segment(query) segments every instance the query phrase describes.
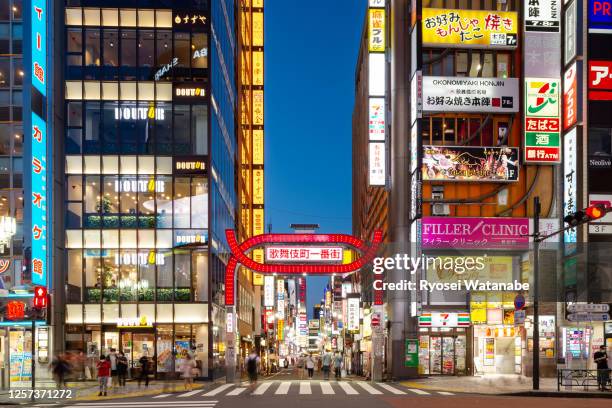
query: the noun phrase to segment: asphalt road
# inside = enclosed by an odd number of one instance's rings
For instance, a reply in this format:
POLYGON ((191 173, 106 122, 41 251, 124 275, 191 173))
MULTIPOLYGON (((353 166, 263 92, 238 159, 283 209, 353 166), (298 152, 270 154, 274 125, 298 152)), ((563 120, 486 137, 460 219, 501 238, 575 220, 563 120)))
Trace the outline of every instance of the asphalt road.
POLYGON ((419 408, 438 408, 442 407, 463 408, 533 408, 601 408, 610 406, 610 399, 580 398, 513 397, 457 393, 409 388, 393 383, 372 383, 349 378, 338 382, 333 380, 323 381, 319 372, 312 380, 302 379, 303 375, 300 371, 290 369, 261 380, 251 388, 247 382, 236 384, 215 383, 206 385, 204 389, 171 393, 162 393, 140 397, 106 400, 102 398, 89 401, 57 401, 53 403, 41 403, 30 405, 37 407, 106 408, 136 408, 140 407, 153 408, 321 408, 325 406, 336 408, 403 408, 415 406, 419 408))

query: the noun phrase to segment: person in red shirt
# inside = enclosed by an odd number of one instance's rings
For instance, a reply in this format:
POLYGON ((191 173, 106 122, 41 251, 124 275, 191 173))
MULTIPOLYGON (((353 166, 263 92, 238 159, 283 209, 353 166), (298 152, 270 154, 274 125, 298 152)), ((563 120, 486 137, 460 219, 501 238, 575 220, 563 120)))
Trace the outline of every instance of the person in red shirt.
POLYGON ((99 385, 99 392, 98 396, 107 395, 107 389, 109 378, 111 374, 111 367, 110 358, 103 355, 101 355, 100 360, 97 364, 97 370, 99 385))

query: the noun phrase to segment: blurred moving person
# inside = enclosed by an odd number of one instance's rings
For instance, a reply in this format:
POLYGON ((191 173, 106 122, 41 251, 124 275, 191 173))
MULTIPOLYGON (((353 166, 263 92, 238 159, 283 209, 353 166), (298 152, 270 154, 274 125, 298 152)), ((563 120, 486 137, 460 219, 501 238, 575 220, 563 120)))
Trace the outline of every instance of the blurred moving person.
POLYGON ((197 367, 195 360, 187 352, 181 364, 179 369, 184 379, 184 384, 185 390, 193 390, 193 379, 196 373, 197 367))
POLYGON ((56 383, 57 389, 59 389, 66 386, 65 378, 69 374, 71 370, 71 366, 63 353, 59 353, 53 360, 50 367, 54 378, 56 383))
POLYGON ((102 354, 98 363, 97 364, 97 371, 99 386, 99 392, 98 396, 103 396, 101 395, 107 396, 107 391, 110 379, 111 373, 111 365, 109 357, 106 357, 102 354))
POLYGON ((258 374, 258 369, 260 361, 259 357, 254 350, 245 358, 245 365, 246 369, 249 379, 249 392, 253 392, 257 384, 258 374))
POLYGON ((120 351, 117 356, 117 374, 119 386, 126 387, 126 381, 128 365, 128 360, 124 353, 120 351))
POLYGON ((334 363, 333 361, 335 373, 335 378, 338 382, 341 378, 341 372, 343 360, 342 356, 340 352, 337 352, 334 358, 334 363))
POLYGON ((312 353, 311 355, 310 353, 306 359, 306 368, 308 372, 308 378, 311 379, 313 378, 315 363, 312 357, 312 353))

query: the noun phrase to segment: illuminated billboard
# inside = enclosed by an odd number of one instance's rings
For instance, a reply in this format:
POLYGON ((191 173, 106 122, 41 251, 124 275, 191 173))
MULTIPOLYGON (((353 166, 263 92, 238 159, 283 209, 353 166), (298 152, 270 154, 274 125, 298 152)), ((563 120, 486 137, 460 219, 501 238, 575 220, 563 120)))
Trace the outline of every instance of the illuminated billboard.
POLYGON ((423 8, 422 13, 422 46, 437 47, 494 48, 505 49, 516 48, 518 36, 518 14, 514 12, 493 11, 423 8))
POLYGON ((518 181, 519 171, 519 155, 518 148, 504 147, 476 147, 454 146, 423 146, 422 177, 423 181, 470 181, 507 182, 518 181))
POLYGON ((560 125, 560 80, 545 78, 525 78, 525 161, 531 163, 555 164, 561 162, 560 125))

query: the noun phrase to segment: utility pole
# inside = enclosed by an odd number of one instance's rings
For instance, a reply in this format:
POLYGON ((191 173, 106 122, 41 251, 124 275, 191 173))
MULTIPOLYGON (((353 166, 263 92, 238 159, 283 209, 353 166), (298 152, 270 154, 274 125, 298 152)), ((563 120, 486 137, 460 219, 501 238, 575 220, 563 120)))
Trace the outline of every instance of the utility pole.
POLYGON ((532 374, 533 390, 539 390, 539 378, 540 374, 539 369, 539 243, 540 245, 539 219, 541 210, 539 197, 535 196, 533 201, 534 207, 534 215, 533 219, 534 225, 534 232, 533 236, 534 248, 533 276, 534 292, 533 306, 534 312, 533 337, 533 372, 532 374))

